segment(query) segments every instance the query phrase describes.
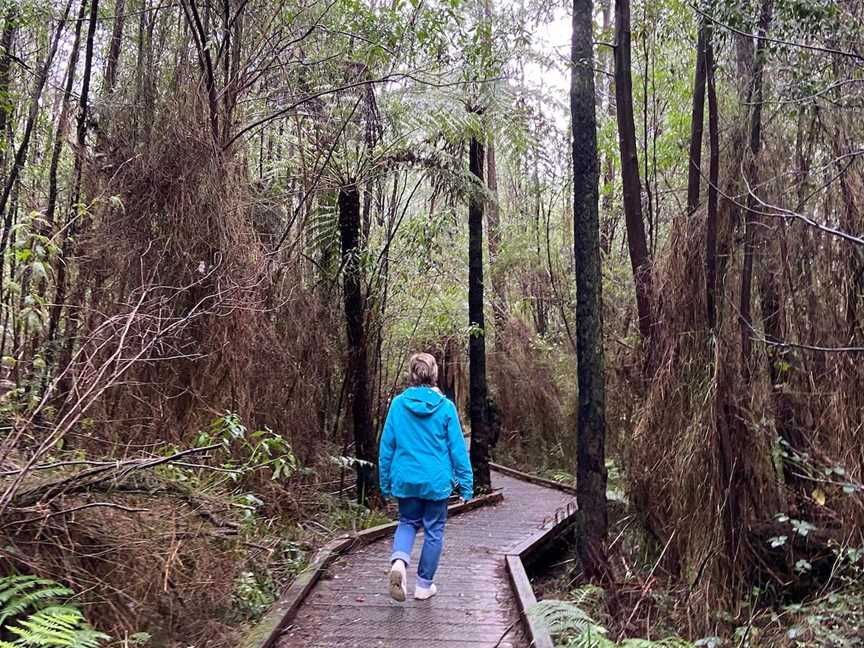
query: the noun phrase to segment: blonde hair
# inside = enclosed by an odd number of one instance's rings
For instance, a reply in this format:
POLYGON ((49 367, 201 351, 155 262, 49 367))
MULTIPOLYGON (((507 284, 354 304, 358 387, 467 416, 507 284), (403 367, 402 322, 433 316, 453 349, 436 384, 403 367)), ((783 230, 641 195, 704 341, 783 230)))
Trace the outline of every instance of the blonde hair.
POLYGON ((416 353, 411 356, 409 362, 409 386, 436 386, 438 378, 438 366, 436 360, 431 354, 425 353, 416 353))

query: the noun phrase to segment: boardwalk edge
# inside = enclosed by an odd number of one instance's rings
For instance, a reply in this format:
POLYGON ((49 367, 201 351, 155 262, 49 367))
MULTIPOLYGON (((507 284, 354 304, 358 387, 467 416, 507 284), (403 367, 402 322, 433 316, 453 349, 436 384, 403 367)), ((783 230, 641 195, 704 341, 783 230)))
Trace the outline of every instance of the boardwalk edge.
MULTIPOLYGON (((326 569, 338 558, 354 549, 371 543, 393 532, 397 525, 396 521, 364 530, 357 533, 336 538, 319 549, 315 556, 305 570, 299 574, 280 598, 239 644, 239 648, 272 648, 278 639, 295 615, 303 602, 326 569)), ((503 500, 503 493, 499 490, 461 503, 448 506, 448 516, 454 516, 484 506, 498 503, 503 500)))
POLYGON ((490 462, 490 468, 496 471, 509 476, 538 485, 564 492, 575 496, 577 492, 576 488, 573 486, 520 471, 510 467, 490 462))
MULTIPOLYGON (((525 568, 525 562, 532 560, 536 555, 542 552, 547 545, 559 537, 576 522, 577 507, 568 505, 567 509, 556 515, 551 525, 511 548, 505 554, 506 567, 512 588, 516 596, 520 613, 525 624, 525 628, 532 648, 554 648, 554 643, 548 629, 529 616, 528 610, 538 602, 525 568)), ((518 479, 566 492, 575 495, 575 488, 556 482, 531 475, 503 466, 492 464, 493 469, 518 479)))

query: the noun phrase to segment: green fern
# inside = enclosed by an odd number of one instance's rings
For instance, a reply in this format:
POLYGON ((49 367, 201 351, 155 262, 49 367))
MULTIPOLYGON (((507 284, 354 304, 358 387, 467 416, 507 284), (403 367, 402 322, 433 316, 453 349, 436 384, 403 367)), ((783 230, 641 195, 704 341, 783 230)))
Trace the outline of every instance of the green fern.
POLYGON ((577 592, 577 603, 553 600, 541 601, 528 610, 529 616, 550 632, 556 639, 556 646, 560 648, 693 648, 693 644, 678 638, 668 638, 660 640, 628 639, 618 643, 608 637, 606 628, 595 621, 581 605, 596 600, 597 593, 593 588, 577 592))
POLYGON ((53 581, 32 576, 11 576, 0 578, 0 634, 8 639, 12 636, 18 637, 12 641, 0 639, 0 648, 98 648, 110 637, 89 627, 81 612, 75 606, 59 604, 58 600, 70 598, 74 593, 69 589, 53 581))
POLYGON ((0 579, 0 622, 0 628, 9 619, 17 616, 27 609, 39 609, 60 598, 65 598, 74 594, 71 590, 58 584, 53 581, 32 576, 11 576, 0 579))

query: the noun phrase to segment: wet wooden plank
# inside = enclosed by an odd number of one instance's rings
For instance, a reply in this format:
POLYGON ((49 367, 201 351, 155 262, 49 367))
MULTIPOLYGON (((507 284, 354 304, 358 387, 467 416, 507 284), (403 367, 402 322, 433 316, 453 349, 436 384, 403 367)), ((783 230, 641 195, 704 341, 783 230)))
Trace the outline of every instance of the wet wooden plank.
MULTIPOLYGON (((511 585, 506 555, 563 518, 573 495, 561 490, 495 473, 493 482, 505 490, 505 499, 495 506, 477 509, 468 515, 449 520, 446 528, 441 566, 436 576, 440 594, 428 601, 409 600, 402 604, 392 601, 387 593, 387 575, 391 545, 392 526, 374 531, 376 540, 330 562, 275 644, 276 648, 404 648, 407 644, 433 648, 492 648, 500 641, 500 648, 528 648, 529 640, 521 621, 520 599, 511 585)), ((408 582, 410 597, 414 584, 413 572, 423 540, 420 532, 413 553, 408 582)))

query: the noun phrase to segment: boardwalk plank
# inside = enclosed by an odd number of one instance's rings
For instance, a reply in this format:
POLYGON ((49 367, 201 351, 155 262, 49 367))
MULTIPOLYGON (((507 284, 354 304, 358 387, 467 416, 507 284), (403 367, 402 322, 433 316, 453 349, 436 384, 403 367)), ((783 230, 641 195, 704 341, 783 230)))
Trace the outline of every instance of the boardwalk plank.
MULTIPOLYGON (((406 645, 421 645, 425 648, 492 648, 500 641, 500 648, 527 648, 527 641, 519 619, 519 612, 506 569, 504 555, 562 515, 573 500, 573 495, 512 478, 496 472, 493 476, 494 486, 504 488, 504 502, 455 517, 448 522, 441 565, 435 579, 440 591, 432 600, 397 603, 387 596, 387 573, 392 538, 387 537, 345 555, 330 565, 277 643, 278 648, 402 648, 406 645)), ((422 538, 420 532, 412 559, 412 571, 419 554, 422 538)), ((412 573, 409 577, 409 595, 414 589, 412 573)))

